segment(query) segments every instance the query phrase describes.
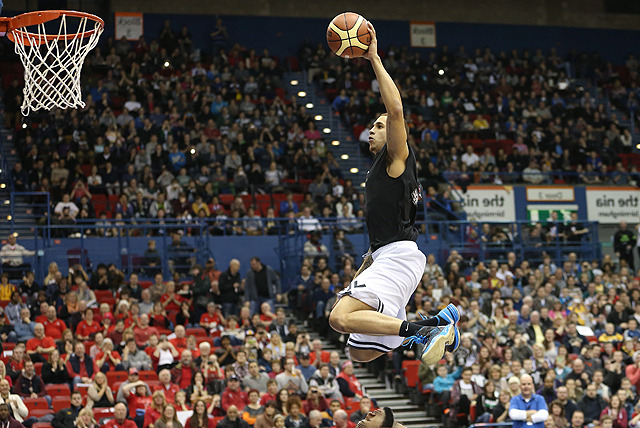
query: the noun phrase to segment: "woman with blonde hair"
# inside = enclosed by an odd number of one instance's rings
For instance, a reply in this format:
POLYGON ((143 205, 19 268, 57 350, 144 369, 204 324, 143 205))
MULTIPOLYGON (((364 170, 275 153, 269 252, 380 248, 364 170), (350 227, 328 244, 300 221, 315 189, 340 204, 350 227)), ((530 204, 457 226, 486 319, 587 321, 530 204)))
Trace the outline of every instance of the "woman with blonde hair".
POLYGON ((87 391, 87 409, 91 409, 94 407, 111 407, 116 403, 112 392, 107 382, 106 375, 98 370, 95 376, 93 382, 87 391))
POLYGON ((48 273, 44 280, 44 285, 46 286, 56 281, 55 275, 59 272, 58 266, 56 262, 51 262, 48 267, 48 273))
POLYGON ((183 428, 183 425, 179 421, 177 417, 177 412, 174 406, 170 404, 166 404, 162 410, 162 414, 158 420, 153 424, 153 428, 183 428))
POLYGON ((155 428, 155 424, 161 417, 167 404, 163 391, 157 389, 152 395, 151 404, 146 408, 143 425, 143 428, 155 428))
POLYGON ((279 359, 285 356, 285 351, 286 347, 284 343, 282 342, 281 337, 278 333, 272 331, 269 345, 265 348, 271 349, 273 354, 273 358, 277 358, 279 359))
POLYGON ((97 428, 98 424, 94 418, 93 413, 89 408, 84 408, 80 410, 80 411, 75 421, 75 428, 97 428))

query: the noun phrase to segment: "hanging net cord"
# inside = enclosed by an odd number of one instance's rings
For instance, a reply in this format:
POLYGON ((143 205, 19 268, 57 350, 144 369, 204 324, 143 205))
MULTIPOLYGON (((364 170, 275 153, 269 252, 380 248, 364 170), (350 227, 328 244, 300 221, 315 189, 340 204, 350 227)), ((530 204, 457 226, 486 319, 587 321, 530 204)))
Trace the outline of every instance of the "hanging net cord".
POLYGON ((15 39, 15 53, 20 56, 24 69, 25 85, 23 91, 24 98, 21 108, 22 113, 25 117, 32 111, 43 109, 50 110, 54 108, 76 108, 86 106, 82 99, 80 81, 82 66, 89 51, 95 47, 103 30, 102 26, 97 22, 86 17, 78 17, 78 28, 74 30, 75 34, 67 34, 67 16, 63 14, 60 18, 60 24, 56 37, 47 36, 44 22, 37 25, 37 32, 29 32, 22 29, 14 30, 13 35, 15 39), (95 25, 86 36, 87 25, 91 26, 91 22, 95 25))

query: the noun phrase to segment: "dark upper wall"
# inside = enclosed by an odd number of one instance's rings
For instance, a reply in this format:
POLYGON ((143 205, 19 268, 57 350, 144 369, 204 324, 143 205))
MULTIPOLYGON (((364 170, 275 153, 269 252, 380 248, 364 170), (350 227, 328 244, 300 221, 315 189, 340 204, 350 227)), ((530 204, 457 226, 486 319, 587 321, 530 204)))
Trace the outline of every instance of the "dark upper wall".
MULTIPOLYGON (((346 10, 356 11, 372 19, 408 20, 412 19, 448 22, 560 26, 598 28, 625 29, 632 30, 640 28, 640 15, 609 14, 605 12, 605 0, 495 0, 489 1, 467 0, 444 1, 440 0, 351 0, 347 2, 340 0, 183 0, 111 0, 111 8, 115 11, 141 11, 154 13, 187 14, 199 13, 203 14, 318 17, 329 18, 346 10)), ((33 0, 5 0, 5 8, 11 10, 35 9, 40 2, 33 0)), ((105 4, 104 0, 67 0, 68 7, 90 9, 95 4, 105 4)))

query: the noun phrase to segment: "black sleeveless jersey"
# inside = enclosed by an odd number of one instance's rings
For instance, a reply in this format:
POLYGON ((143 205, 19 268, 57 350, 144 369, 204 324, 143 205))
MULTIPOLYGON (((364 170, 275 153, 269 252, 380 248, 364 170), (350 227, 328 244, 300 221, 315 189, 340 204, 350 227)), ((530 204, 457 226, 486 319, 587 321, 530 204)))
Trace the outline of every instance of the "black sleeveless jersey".
POLYGON ((415 156, 410 146, 404 172, 397 178, 390 177, 387 172, 387 144, 375 157, 373 163, 367 175, 365 188, 366 206, 365 218, 372 252, 392 242, 407 240, 416 241, 418 234, 415 224, 418 203, 422 198, 422 189, 417 179, 417 168, 415 156))

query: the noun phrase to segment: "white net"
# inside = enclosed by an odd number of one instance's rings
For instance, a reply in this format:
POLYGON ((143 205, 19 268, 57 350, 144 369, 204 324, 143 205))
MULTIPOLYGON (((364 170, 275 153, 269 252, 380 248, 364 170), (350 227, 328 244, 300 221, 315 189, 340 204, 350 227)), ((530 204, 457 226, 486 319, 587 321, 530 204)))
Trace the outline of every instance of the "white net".
POLYGON ((85 16, 74 16, 61 14, 57 31, 46 32, 51 29, 51 23, 43 23, 26 28, 15 29, 12 34, 15 44, 15 52, 20 56, 24 69, 25 85, 23 91, 24 98, 21 108, 22 113, 25 117, 32 111, 43 109, 50 110, 54 108, 76 108, 86 106, 82 99, 80 80, 83 63, 89 51, 95 47, 103 30, 101 23, 85 16))

